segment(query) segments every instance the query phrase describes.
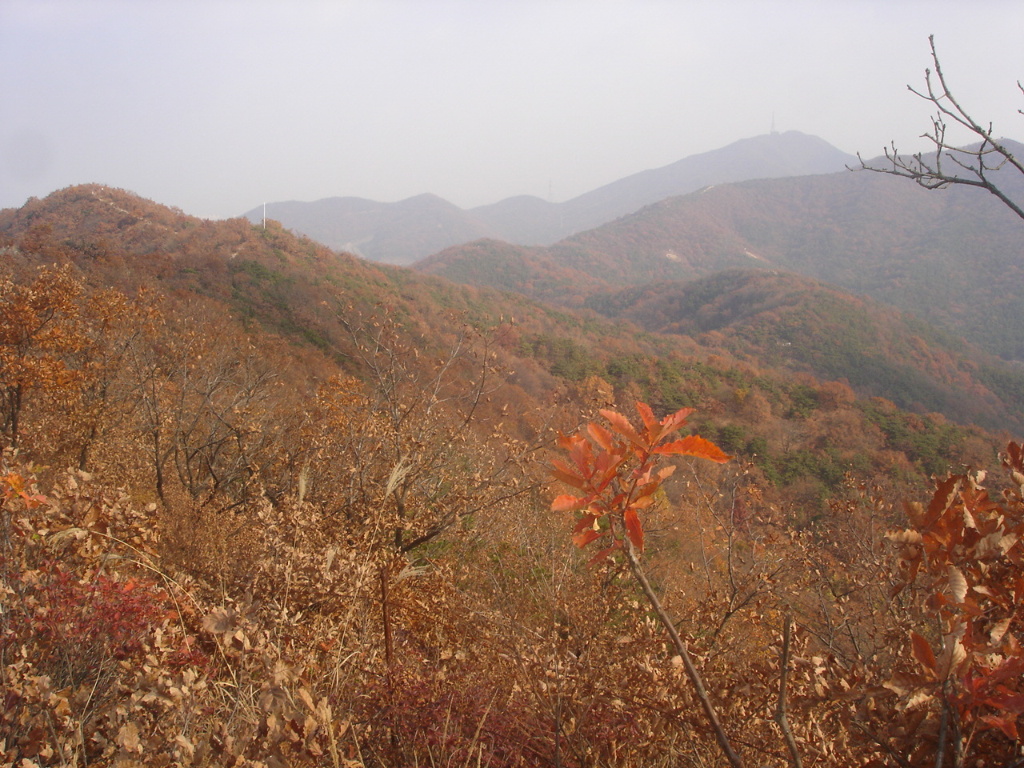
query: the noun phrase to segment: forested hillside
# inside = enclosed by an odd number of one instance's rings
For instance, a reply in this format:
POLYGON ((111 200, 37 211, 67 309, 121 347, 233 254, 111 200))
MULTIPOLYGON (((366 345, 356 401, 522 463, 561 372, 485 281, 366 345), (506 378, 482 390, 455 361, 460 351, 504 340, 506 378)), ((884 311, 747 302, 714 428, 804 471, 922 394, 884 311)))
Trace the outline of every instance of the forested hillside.
MULTIPOLYGON (((1009 429, 995 431, 897 407, 888 391, 861 397, 807 346, 798 362, 764 354, 757 327, 783 336, 792 323, 848 318, 849 298, 812 282, 740 272, 700 287, 704 308, 741 298, 747 314, 671 313, 658 302, 596 291, 629 287, 610 273, 586 292, 612 319, 584 307, 565 272, 566 301, 547 302, 366 262, 288 233, 277 223, 199 220, 120 190, 92 185, 69 188, 0 214, 0 418, 4 448, 0 480, 0 753, 10 765, 651 766, 722 764, 723 737, 744 764, 885 765, 934 764, 957 733, 965 756, 994 765, 1020 760, 1022 547, 1024 461, 1009 429), (657 604, 682 640, 671 642, 650 606, 657 604), (708 690, 702 697, 692 685, 691 660, 708 690)), ((994 406, 970 364, 905 336, 898 317, 857 330, 851 350, 881 345, 936 370, 928 385, 994 406)), ((696 289, 682 284, 661 294, 683 309, 696 289)))
POLYGON ((422 271, 477 285, 497 284, 538 298, 570 305, 582 303, 599 280, 613 287, 694 279, 732 268, 782 269, 818 279, 858 295, 868 295, 1007 359, 1024 360, 1018 328, 1024 327, 1020 297, 1024 292, 1019 254, 1024 251, 1024 229, 1016 216, 983 190, 958 188, 929 192, 903 180, 864 171, 720 184, 693 194, 667 199, 607 225, 570 237, 546 249, 530 251, 526 261, 519 250, 492 248, 480 266, 471 264, 478 258, 479 244, 449 249, 416 265, 422 271), (576 275, 575 289, 550 290, 543 274, 549 269, 576 275), (506 275, 524 273, 519 285, 510 285, 506 275))
POLYGON ((787 271, 758 270, 725 270, 699 280, 626 288, 614 293, 594 294, 585 303, 606 316, 627 318, 647 330, 689 336, 707 346, 728 350, 732 355, 778 369, 810 373, 823 380, 843 379, 862 396, 886 396, 903 407, 920 412, 939 412, 960 423, 973 423, 1019 431, 1024 427, 1024 372, 914 318, 867 298, 857 298, 825 284, 787 271))
MULTIPOLYGON (((564 266, 550 250, 520 248, 492 241, 483 241, 440 253, 417 266, 424 272, 458 276, 460 282, 531 294, 546 303, 593 310, 606 317, 630 320, 647 331, 694 337, 703 347, 760 365, 847 383, 862 397, 883 396, 912 412, 938 412, 959 423, 983 425, 993 429, 1020 430, 1024 391, 1024 373, 1017 364, 1009 363, 915 317, 866 298, 860 298, 798 273, 755 266, 725 268, 694 281, 662 280, 648 284, 611 288, 612 280, 564 266)), ((752 262, 746 257, 725 263, 752 262)), ((1008 327, 1007 338, 1016 337, 1008 327)))

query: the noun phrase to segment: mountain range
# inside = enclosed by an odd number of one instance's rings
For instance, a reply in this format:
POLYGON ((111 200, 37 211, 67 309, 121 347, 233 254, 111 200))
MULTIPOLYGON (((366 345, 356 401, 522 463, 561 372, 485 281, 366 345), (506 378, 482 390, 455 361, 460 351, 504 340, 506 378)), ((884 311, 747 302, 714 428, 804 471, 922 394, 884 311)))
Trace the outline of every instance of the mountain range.
MULTIPOLYGON (((719 355, 779 374, 845 382, 861 397, 886 397, 900 407, 997 429, 1024 426, 1024 374, 1015 362, 1024 359, 1024 273, 1017 258, 1024 246, 1024 231, 1010 212, 979 190, 956 188, 932 193, 886 174, 844 171, 710 184, 692 192, 662 199, 635 212, 544 247, 481 237, 442 249, 407 269, 328 252, 309 240, 296 240, 273 219, 265 230, 241 219, 220 223, 186 219, 128 193, 97 186, 70 188, 0 215, 0 232, 24 238, 43 225, 48 235, 102 251, 115 239, 119 250, 145 252, 174 291, 232 296, 233 310, 325 350, 343 348, 345 335, 333 308, 341 301, 367 317, 384 305, 406 318, 423 340, 450 336, 447 315, 454 310, 487 326, 517 316, 522 348, 508 351, 510 368, 528 384, 523 397, 538 398, 554 377, 579 382, 594 374, 622 387, 630 382, 615 371, 632 370, 635 355, 719 355), (286 270, 272 254, 254 258, 273 240, 275 253, 295 252, 286 270), (192 252, 205 254, 193 265, 192 252)), ((419 248, 429 251, 447 238, 474 238, 482 227, 439 229, 436 218, 459 210, 429 194, 397 205, 410 228, 392 227, 376 205, 351 206, 352 215, 402 241, 419 231, 419 248)), ((640 174, 588 195, 593 202, 661 189, 679 168, 710 170, 714 157, 700 156, 656 172, 640 174)), ((829 147, 818 139, 792 133, 752 139, 710 154, 720 159, 758 156, 793 157, 794 146, 829 147)), ((107 279, 123 283, 142 268, 136 257, 122 258, 107 279)), ((688 402, 673 388, 649 383, 670 408, 688 402)), ((811 163, 829 162, 829 150, 811 163)))
POLYGON ((492 238, 520 245, 546 245, 636 211, 671 196, 685 194, 710 185, 749 179, 812 175, 840 170, 858 161, 855 157, 844 153, 819 138, 791 130, 742 140, 716 150, 690 156, 666 166, 630 175, 562 203, 555 203, 533 196, 516 196, 492 204, 465 210, 434 195, 424 194, 394 203, 382 203, 355 197, 334 197, 311 202, 272 202, 243 214, 252 222, 260 221, 265 214, 290 229, 337 249, 349 251, 378 262, 407 265, 445 248, 480 238, 492 238))
MULTIPOLYGON (((1008 360, 1024 360, 1024 227, 1015 215, 985 191, 961 187, 929 192, 901 178, 865 171, 749 181, 718 185, 658 202, 638 212, 543 248, 526 248, 489 240, 451 247, 416 264, 418 270, 477 285, 489 285, 569 306, 584 306, 590 295, 628 285, 657 284, 706 277, 724 269, 784 270, 810 277, 905 311, 955 336, 960 336, 1008 360)), ((1022 186, 1019 179, 1007 177, 1007 186, 1022 186)))
MULTIPOLYGON (((1024 373, 963 340, 878 301, 854 296, 813 276, 782 268, 784 252, 759 243, 763 256, 703 207, 697 217, 660 215, 726 194, 742 196, 767 184, 825 184, 832 176, 719 186, 698 194, 670 199, 624 219, 547 248, 480 241, 445 251, 421 263, 418 270, 369 262, 298 237, 271 221, 265 229, 240 218, 221 222, 198 220, 121 190, 94 185, 69 188, 0 213, 0 248, 22 260, 72 260, 95 287, 115 286, 133 293, 153 285, 186 305, 196 301, 214 302, 231 321, 278 335, 307 351, 298 369, 320 370, 359 359, 351 344, 352 324, 384 315, 401 320, 394 330, 426 356, 452 342, 465 324, 483 330, 508 326, 495 358, 506 372, 505 389, 520 419, 562 387, 598 386, 637 392, 662 409, 725 402, 739 380, 777 400, 789 387, 806 387, 806 381, 840 381, 861 397, 885 397, 899 407, 993 429, 1024 429, 1024 373), (722 236, 699 241, 706 254, 721 256, 698 262, 671 237, 700 221, 722 236), (723 383, 706 391, 709 371, 723 383), (475 287, 441 278, 449 271, 475 287), (679 258, 665 258, 665 247, 677 248, 679 258)), ((842 174, 834 178, 910 190, 893 179, 867 174, 842 174)), ((824 188, 810 187, 802 196, 822 201, 824 188)), ((958 198, 925 195, 924 200, 942 202, 958 198)), ((779 405, 781 415, 795 406, 779 405)))

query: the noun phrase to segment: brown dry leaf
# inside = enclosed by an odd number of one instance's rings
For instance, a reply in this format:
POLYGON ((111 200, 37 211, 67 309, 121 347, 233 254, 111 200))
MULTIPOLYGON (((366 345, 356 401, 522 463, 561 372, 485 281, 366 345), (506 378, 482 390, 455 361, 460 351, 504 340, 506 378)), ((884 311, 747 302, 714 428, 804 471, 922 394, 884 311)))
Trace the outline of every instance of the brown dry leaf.
POLYGON ((308 689, 302 686, 299 691, 299 696, 309 709, 314 713, 317 711, 311 695, 308 689))
POLYGON ((953 646, 951 658, 951 670, 955 670, 967 657, 967 651, 962 642, 959 638, 953 646))
POLYGON ((1009 616, 995 623, 990 631, 990 641, 993 645, 997 645, 1004 637, 1011 623, 1012 619, 1009 616))
POLYGON ((224 634, 230 631, 234 628, 234 622, 237 615, 236 611, 231 608, 217 608, 202 619, 202 626, 204 630, 213 634, 224 634))
POLYGON ((141 745, 140 734, 137 726, 132 722, 128 722, 121 726, 118 732, 116 739, 117 744, 129 752, 141 753, 142 750, 141 745))
POLYGON ((934 696, 923 689, 921 689, 914 692, 907 701, 906 706, 907 710, 911 710, 928 703, 934 699, 934 696))
POLYGON ((943 639, 943 650, 938 665, 941 678, 956 673, 957 669, 967 657, 967 652, 961 639, 963 627, 946 635, 943 639))
POLYGON ((976 543, 974 548, 977 558, 984 558, 998 551, 1003 532, 997 530, 983 537, 976 543))
POLYGON ((195 746, 191 740, 179 733, 175 738, 175 742, 185 750, 190 757, 194 755, 195 751, 195 746))
POLYGON ((921 502, 917 501, 904 502, 904 508, 911 522, 914 526, 921 527, 926 519, 926 515, 924 507, 921 502))
POLYGON ((277 715, 272 713, 266 717, 266 726, 268 734, 271 738, 275 738, 280 734, 281 726, 277 715))
POLYGON ((1017 542, 1018 538, 1017 534, 1009 534, 1002 537, 999 541, 999 549, 1001 550, 1001 554, 1005 555, 1017 542))
POLYGON ((892 692, 899 696, 903 696, 910 692, 916 685, 916 681, 905 674, 900 672, 896 672, 886 681, 882 685, 883 688, 892 692))
POLYGON ((950 594, 956 603, 963 603, 968 590, 968 585, 966 579, 961 571, 951 564, 948 571, 948 585, 950 594))
POLYGON ((73 715, 69 704, 68 697, 71 691, 67 688, 59 692, 51 695, 51 704, 53 707, 54 715, 61 717, 73 715))
POLYGON ((279 686, 274 686, 267 689, 261 696, 259 700, 259 705, 262 711, 267 713, 281 711, 287 703, 288 699, 288 695, 286 690, 279 686))
POLYGON ((290 667, 282 660, 278 659, 275 663, 273 674, 273 681, 276 686, 280 686, 292 681, 294 677, 290 667))
POLYGON ((81 540, 85 538, 89 535, 89 531, 79 527, 69 527, 62 530, 51 533, 46 539, 46 545, 49 549, 54 550, 60 549, 75 541, 81 540))

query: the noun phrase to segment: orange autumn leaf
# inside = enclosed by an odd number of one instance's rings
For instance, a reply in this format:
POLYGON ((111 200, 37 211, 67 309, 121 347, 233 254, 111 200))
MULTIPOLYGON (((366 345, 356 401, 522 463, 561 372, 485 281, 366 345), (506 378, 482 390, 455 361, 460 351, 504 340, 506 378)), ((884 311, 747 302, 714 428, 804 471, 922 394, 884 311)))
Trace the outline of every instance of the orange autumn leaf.
POLYGON ((573 536, 573 543, 580 549, 584 548, 591 542, 601 537, 602 532, 592 529, 594 528, 589 528, 573 536))
POLYGON ((643 447, 643 441, 632 425, 626 417, 618 412, 607 409, 603 409, 599 412, 609 423, 614 431, 624 437, 635 446, 639 447, 643 447))
POLYGON ((937 665, 936 659, 928 641, 915 631, 910 632, 911 637, 912 651, 914 656, 923 667, 933 675, 936 675, 937 665))
POLYGON ((588 503, 587 497, 579 497, 567 494, 556 496, 551 505, 551 510, 556 512, 565 511, 570 511, 579 509, 588 503))
POLYGON ((706 439, 696 435, 689 435, 684 438, 667 443, 656 448, 654 452, 661 455, 687 455, 705 459, 719 463, 724 463, 733 458, 722 451, 717 445, 706 439))
POLYGON ((623 519, 628 537, 635 548, 641 552, 644 548, 644 534, 642 525, 635 508, 631 506, 625 509, 623 519))

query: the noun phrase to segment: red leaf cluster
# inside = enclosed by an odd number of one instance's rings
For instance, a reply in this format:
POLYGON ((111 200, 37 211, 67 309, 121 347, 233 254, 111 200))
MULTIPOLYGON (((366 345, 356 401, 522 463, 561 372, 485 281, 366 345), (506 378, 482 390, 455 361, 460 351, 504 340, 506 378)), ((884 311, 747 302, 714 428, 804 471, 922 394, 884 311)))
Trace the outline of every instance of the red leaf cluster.
POLYGON ((552 511, 577 511, 581 513, 573 532, 573 542, 581 548, 602 539, 604 546, 594 557, 593 562, 601 561, 621 549, 626 541, 638 551, 644 550, 644 530, 639 512, 653 505, 663 481, 673 473, 675 465, 659 466, 665 456, 688 456, 723 463, 731 458, 713 443, 696 435, 669 440, 686 425, 692 409, 684 408, 659 420, 646 403, 637 402, 636 407, 642 423, 636 427, 624 414, 608 409, 599 411, 609 426, 590 422, 583 433, 560 437, 559 446, 566 452, 566 459, 553 460, 552 476, 580 493, 558 495, 551 505, 552 511))

